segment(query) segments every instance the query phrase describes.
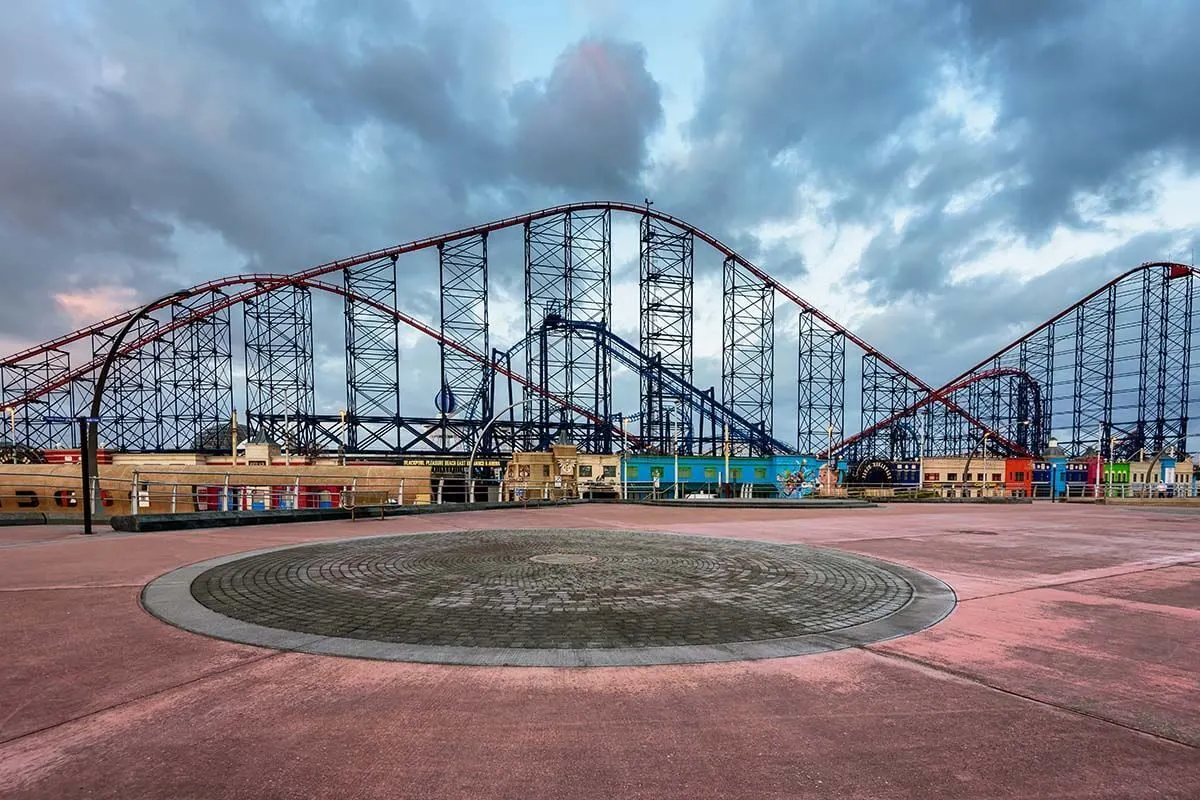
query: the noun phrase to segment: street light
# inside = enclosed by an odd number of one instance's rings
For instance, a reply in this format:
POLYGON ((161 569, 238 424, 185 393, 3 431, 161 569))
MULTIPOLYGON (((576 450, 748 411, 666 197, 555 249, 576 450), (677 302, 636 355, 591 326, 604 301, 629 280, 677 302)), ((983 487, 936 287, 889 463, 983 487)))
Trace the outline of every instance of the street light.
POLYGON ((16 444, 15 431, 15 414, 16 408, 12 405, 5 407, 4 411, 10 415, 10 444, 15 448, 16 444))
POLYGON ((832 445, 834 426, 831 424, 827 426, 828 441, 827 448, 826 478, 829 483, 829 489, 831 495, 833 493, 833 489, 836 484, 834 477, 832 445))
POLYGON ((339 441, 339 458, 341 466, 345 466, 346 450, 347 416, 347 409, 339 409, 340 422, 339 441))
POLYGON ((473 471, 474 462, 480 445, 489 429, 506 413, 519 406, 528 404, 532 398, 526 397, 512 403, 495 414, 481 429, 473 447, 467 464, 468 490, 467 503, 473 503, 475 494, 475 483, 473 471))
POLYGON ((191 296, 193 290, 177 290, 145 304, 130 318, 113 339, 95 383, 89 417, 80 419, 81 449, 81 458, 84 529, 84 535, 92 535, 92 481, 98 478, 98 469, 96 469, 97 427, 101 410, 103 390, 121 344, 132 327, 156 308, 169 302, 191 296))

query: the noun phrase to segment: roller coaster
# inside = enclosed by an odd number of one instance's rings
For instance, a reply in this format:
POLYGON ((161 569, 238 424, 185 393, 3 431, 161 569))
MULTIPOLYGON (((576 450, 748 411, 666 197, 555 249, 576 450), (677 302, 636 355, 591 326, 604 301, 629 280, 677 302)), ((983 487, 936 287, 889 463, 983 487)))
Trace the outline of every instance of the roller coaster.
POLYGON ((119 329, 133 326, 118 348, 97 424, 110 450, 215 452, 227 447, 230 418, 239 407, 249 428, 308 453, 346 451, 366 459, 512 452, 566 440, 593 454, 629 449, 652 453, 763 455, 797 453, 841 456, 851 461, 969 453, 982 447, 998 455, 1035 456, 1053 435, 1070 456, 1098 447, 1106 458, 1173 449, 1192 453, 1199 442, 1188 426, 1197 366, 1191 343, 1200 315, 1193 298, 1198 272, 1192 265, 1153 261, 1126 271, 940 387, 926 382, 711 235, 646 203, 592 202, 557 206, 314 266, 296 273, 235 275, 198 284, 146 309, 132 309, 0 359, 0 386, 13 452, 79 446, 79 420, 119 329), (520 233, 524 256, 524 336, 506 351, 491 347, 489 242, 520 233), (721 263, 721 388, 696 386, 693 341, 696 255, 721 263), (336 296, 344 309, 344 414, 318 412, 314 357, 313 295, 336 296), (638 226, 638 342, 630 342, 613 332, 613 217, 638 226), (437 342, 439 373, 428 414, 401 414, 401 331, 407 327, 437 342), (429 323, 398 308, 397 269, 418 252, 437 255, 439 320, 429 323), (776 325, 787 312, 796 314, 797 403, 794 430, 780 436, 775 423, 776 325), (614 408, 613 368, 630 371, 638 381, 638 409, 614 408), (847 362, 855 356, 858 399, 857 421, 846 419, 847 362))

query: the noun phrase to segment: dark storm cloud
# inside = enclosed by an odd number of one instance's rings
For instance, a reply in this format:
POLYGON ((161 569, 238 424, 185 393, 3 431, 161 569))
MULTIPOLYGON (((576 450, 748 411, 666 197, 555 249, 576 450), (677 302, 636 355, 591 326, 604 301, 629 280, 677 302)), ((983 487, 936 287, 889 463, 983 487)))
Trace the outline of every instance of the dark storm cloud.
POLYGON ((548 185, 556 184, 579 190, 600 188, 612 194, 629 196, 647 159, 647 138, 662 124, 661 89, 646 68, 646 53, 641 46, 587 40, 567 50, 559 59, 545 83, 520 85, 511 98, 511 109, 516 120, 514 150, 520 176, 548 185))
MULTIPOLYGON (((568 47, 547 80, 513 89, 506 81, 503 27, 485 13, 417 15, 406 2, 315 3, 301 14, 287 10, 297 4, 94 2, 60 10, 29 0, 7 10, 0 36, 0 230, 0 276, 9 288, 0 299, 0 336, 37 338, 63 331, 69 324, 50 307, 54 291, 87 292, 104 285, 132 286, 143 298, 157 289, 249 270, 294 271, 319 262, 564 200, 615 193, 631 195, 647 157, 645 138, 661 121, 660 93, 639 47, 593 39, 568 47), (215 237, 231 255, 221 263, 203 263, 178 239, 198 233, 215 237)), ((416 311, 430 275, 408 293, 416 311)))
POLYGON ((697 213, 737 226, 794 213, 806 187, 829 193, 831 224, 854 222, 883 227, 857 270, 877 301, 942 290, 950 270, 966 259, 1023 238, 1036 247, 1059 225, 1080 228, 1091 223, 1076 211, 1081 193, 1102 197, 1092 216, 1141 208, 1155 198, 1147 179, 1173 161, 1193 170, 1200 155, 1200 96, 1186 89, 1200 72, 1200 53, 1190 32, 1200 29, 1200 5, 1184 1, 1156 3, 1100 2, 835 2, 762 2, 734 5, 715 30, 706 61, 706 84, 689 131, 695 149, 685 168, 663 179, 710 205, 697 213), (976 131, 960 114, 956 92, 996 111, 993 124, 976 131), (946 206, 968 188, 980 195, 965 209, 946 206), (901 208, 911 216, 898 231, 885 224, 901 208))

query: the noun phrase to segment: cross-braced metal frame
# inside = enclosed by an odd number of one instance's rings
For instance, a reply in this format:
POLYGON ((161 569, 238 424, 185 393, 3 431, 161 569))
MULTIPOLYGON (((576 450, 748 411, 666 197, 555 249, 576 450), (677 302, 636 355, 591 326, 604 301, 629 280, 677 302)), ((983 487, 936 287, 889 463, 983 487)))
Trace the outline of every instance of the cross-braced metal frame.
POLYGON ((42 394, 37 401, 15 406, 16 401, 71 373, 71 360, 69 352, 52 348, 25 362, 0 366, 0 390, 3 394, 3 414, 0 418, 0 439, 7 440, 15 427, 17 442, 31 448, 44 449, 76 446, 78 426, 72 422, 76 409, 74 391, 75 387, 67 385, 42 394))
MULTIPOLYGON (((911 384, 910 380, 882 362, 876 353, 864 353, 862 357, 861 414, 861 426, 864 430, 902 411, 919 400, 924 393, 911 384)), ((911 436, 889 436, 875 439, 877 450, 873 452, 861 451, 862 457, 882 457, 894 460, 915 458, 918 454, 915 439, 911 436)))
MULTIPOLYGON (((544 328, 543 323, 549 316, 608 325, 611 317, 611 218, 608 209, 594 212, 571 212, 525 223, 526 330, 539 336, 538 346, 526 350, 526 374, 552 393, 604 420, 608 418, 611 401, 611 358, 605 350, 577 340, 569 330, 544 328)), ((571 440, 584 452, 611 452, 611 430, 573 417, 543 395, 528 398, 539 441, 527 444, 542 449, 554 439, 571 440)))
POLYGON ((834 442, 841 440, 844 435, 845 339, 841 332, 832 330, 809 312, 802 311, 798 321, 798 449, 802 452, 815 453, 824 451, 834 442))
MULTIPOLYGON (((490 353, 488 306, 488 237, 485 233, 439 244, 439 268, 441 293, 440 330, 444 336, 482 354, 490 353)), ((484 387, 487 374, 486 367, 456 350, 440 344, 441 387, 449 392, 461 409, 477 407, 481 398, 474 397, 484 387)))
MULTIPOLYGON (((169 334, 173 359, 164 365, 165 409, 167 428, 164 434, 164 446, 169 449, 190 450, 224 450, 229 444, 228 434, 222 439, 215 433, 229 424, 234 406, 230 309, 225 307, 187 323, 169 334)), ((211 292, 171 306, 172 322, 191 318, 196 310, 219 302, 222 293, 211 292)))
MULTIPOLYGON (((128 355, 121 355, 115 360, 104 391, 105 416, 99 424, 99 438, 105 447, 131 451, 148 451, 164 449, 164 380, 177 361, 170 338, 158 338, 128 355)), ((91 336, 93 359, 103 358, 111 348, 114 330, 103 330, 91 336)), ((138 321, 127 335, 132 339, 153 338, 160 323, 150 316, 138 321)))
MULTIPOLYGON (((371 306, 346 297, 344 302, 347 403, 346 449, 352 452, 393 449, 399 441, 400 395, 399 368, 399 332, 397 319, 371 306)), ((357 296, 376 301, 388 307, 396 306, 396 258, 385 258, 368 264, 344 269, 343 278, 346 289, 357 296)))
MULTIPOLYGON (((654 357, 662 368, 670 371, 691 383, 693 374, 693 301, 694 236, 646 215, 640 223, 640 350, 654 357)), ((664 394, 664 384, 650 371, 641 376, 641 438, 661 452, 669 452, 677 448, 680 453, 692 452, 694 432, 690 417, 681 411, 668 420, 672 408, 683 408, 682 399, 664 394)))
MULTIPOLYGON (((1200 371, 1192 336, 1200 323, 1194 294, 1199 272, 1184 264, 1147 263, 1127 271, 940 388, 929 385, 707 233, 646 205, 600 202, 553 207, 324 264, 290 275, 239 275, 210 281, 164 299, 122 344, 104 403, 100 435, 112 446, 134 449, 206 446, 234 406, 228 310, 243 307, 248 426, 281 442, 284 417, 293 418, 296 450, 329 452, 342 444, 379 456, 415 453, 466 454, 499 404, 493 390, 474 395, 477 385, 494 386, 493 370, 522 386, 530 408, 498 423, 480 449, 543 447, 554 440, 575 441, 585 450, 611 451, 611 353, 569 325, 543 325, 547 317, 611 325, 611 213, 626 213, 641 224, 641 353, 634 363, 645 395, 663 397, 638 411, 654 441, 636 443, 657 451, 669 450, 673 404, 665 402, 691 373, 692 267, 696 242, 720 252, 724 262, 722 404, 709 389, 690 388, 684 414, 714 423, 721 413, 772 422, 770 290, 800 307, 797 440, 801 450, 911 459, 922 428, 926 455, 975 454, 984 442, 993 453, 1036 454, 1053 434, 1072 457, 1100 444, 1102 454, 1119 458, 1200 449, 1189 423, 1197 393, 1191 384, 1200 371), (525 233, 526 373, 511 369, 511 358, 488 365, 487 239, 506 229, 525 233), (398 320, 441 342, 443 382, 456 394, 460 413, 451 419, 400 416, 395 326, 398 320), (312 289, 346 297, 348 432, 330 408, 315 414, 311 301, 312 289), (397 311, 392 271, 406 254, 439 249, 443 314, 439 330, 397 311), (862 432, 829 446, 829 439, 843 437, 846 343, 862 353, 862 432), (334 285, 320 279, 340 272, 345 280, 334 285)), ((5 406, 14 405, 18 445, 74 445, 76 416, 116 332, 141 310, 125 312, 0 359, 0 380, 5 406)), ((759 451, 779 449, 755 430, 733 445, 756 441, 759 451)), ((706 449, 703 429, 682 447, 706 449)))
MULTIPOLYGON (((315 406, 311 295, 307 287, 285 286, 255 297, 244 304, 247 423, 276 442, 293 441, 298 450, 311 446, 317 437, 313 417, 315 406)), ((340 431, 334 441, 340 440, 340 431)))
MULTIPOLYGON (((759 424, 765 435, 773 430, 774 327, 774 288, 749 273, 733 259, 726 257, 723 268, 722 396, 724 404, 739 414, 759 424)), ((731 455, 747 455, 750 451, 750 442, 731 442, 731 455)))

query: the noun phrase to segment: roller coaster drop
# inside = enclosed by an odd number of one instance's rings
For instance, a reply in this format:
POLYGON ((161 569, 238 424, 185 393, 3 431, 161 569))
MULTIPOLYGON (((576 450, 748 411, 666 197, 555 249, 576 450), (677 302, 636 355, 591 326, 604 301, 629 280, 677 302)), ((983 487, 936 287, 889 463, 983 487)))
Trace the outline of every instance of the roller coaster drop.
MULTIPOLYGON (((565 436, 588 452, 611 452, 624 446, 654 452, 717 453, 728 444, 733 454, 840 453, 851 460, 961 454, 982 445, 998 455, 1036 455, 1053 433, 1070 456, 1098 443, 1107 458, 1172 447, 1186 453, 1197 445, 1188 427, 1192 375, 1200 375, 1191 347, 1200 312, 1193 299, 1198 270, 1176 263, 1146 263, 1118 277, 941 387, 924 382, 716 239, 682 221, 642 205, 602 202, 559 206, 321 265, 299 273, 238 275, 191 287, 137 322, 121 346, 104 397, 103 439, 115 450, 225 450, 234 400, 233 308, 242 309, 246 408, 249 427, 298 449, 380 456, 466 454, 482 433, 481 453, 537 448, 565 436), (488 320, 488 236, 512 227, 524 229, 526 337, 507 351, 492 350, 488 320), (722 392, 693 385, 693 268, 697 239, 723 259, 722 392), (311 292, 339 295, 344 303, 347 414, 316 413, 311 292), (611 332, 611 230, 613 213, 637 216, 640 233, 640 339, 636 346, 611 332), (440 352, 439 416, 400 415, 399 330, 403 324, 437 340, 440 352), (774 436, 775 293, 798 307, 798 401, 795 445, 774 436), (435 328, 396 309, 396 268, 401 256, 431 249, 438 253, 441 319, 435 328), (845 437, 846 348, 861 356, 859 433, 845 437), (627 416, 612 409, 613 362, 638 375, 641 408, 627 416), (497 408, 517 405, 485 431, 497 408), (321 280, 341 272, 341 284, 321 280)), ((0 388, 18 446, 34 449, 77 445, 76 419, 116 332, 136 314, 131 310, 0 360, 0 388)))

